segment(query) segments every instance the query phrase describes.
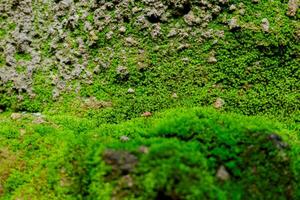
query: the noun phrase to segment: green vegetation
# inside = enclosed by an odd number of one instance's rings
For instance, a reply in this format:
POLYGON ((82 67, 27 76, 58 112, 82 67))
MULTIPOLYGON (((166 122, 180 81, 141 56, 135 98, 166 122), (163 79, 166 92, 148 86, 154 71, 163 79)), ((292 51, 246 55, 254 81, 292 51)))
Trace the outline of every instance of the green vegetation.
POLYGON ((33 199, 165 199, 298 199, 300 194, 299 183, 300 158, 299 135, 293 130, 286 129, 285 125, 268 121, 267 119, 255 117, 246 117, 235 114, 223 114, 212 109, 204 108, 172 110, 158 114, 151 118, 141 118, 116 125, 105 125, 97 126, 97 121, 69 116, 54 116, 47 118, 43 124, 36 124, 36 118, 30 114, 25 114, 20 118, 13 121, 4 114, 1 118, 0 141, 1 147, 0 154, 1 158, 5 158, 0 169, 0 183, 2 187, 3 199, 14 199, 18 198, 33 199), (221 166, 227 170, 227 176, 218 175, 221 166))
POLYGON ((167 10, 136 0, 122 6, 125 1, 104 1, 108 5, 102 10, 102 1, 58 1, 48 0, 25 4, 18 1, 7 1, 5 9, 0 2, 0 15, 0 200, 17 199, 42 199, 139 200, 188 200, 211 199, 225 200, 254 199, 300 199, 300 13, 298 8, 293 16, 287 14, 289 0, 261 0, 257 2, 249 0, 175 0, 161 1, 167 10), (161 10, 167 17, 147 15, 155 7, 158 15, 161 10), (144 28, 141 19, 149 23, 144 28))

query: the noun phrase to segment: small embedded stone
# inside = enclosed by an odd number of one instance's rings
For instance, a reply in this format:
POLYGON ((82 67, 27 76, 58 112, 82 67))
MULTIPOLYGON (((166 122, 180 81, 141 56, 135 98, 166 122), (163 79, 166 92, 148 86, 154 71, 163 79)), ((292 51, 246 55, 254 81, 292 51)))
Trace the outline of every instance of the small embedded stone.
POLYGON ((11 116, 12 121, 13 120, 17 120, 21 118, 22 118, 22 114, 18 113, 12 113, 11 116))
POLYGON ((216 177, 221 180, 224 181, 226 181, 230 179, 230 175, 224 166, 222 166, 224 165, 220 166, 217 172, 216 177))
POLYGON ((125 136, 121 136, 120 139, 120 141, 125 142, 129 141, 131 139, 129 137, 125 136))
POLYGON ((265 32, 269 32, 269 26, 270 26, 269 22, 267 18, 263 18, 261 22, 262 22, 261 27, 262 25, 262 30, 265 32))
POLYGON ((288 8, 287 15, 290 16, 295 16, 297 12, 299 6, 299 2, 298 1, 300 0, 289 0, 288 4, 288 8))
POLYGON ((148 117, 152 116, 152 113, 150 112, 146 112, 141 115, 143 117, 148 117))
POLYGON ((213 105, 215 107, 213 108, 219 109, 223 107, 225 103, 225 101, 223 99, 219 98, 217 98, 213 105))
POLYGON ((131 88, 130 88, 126 91, 130 94, 136 93, 135 92, 135 90, 131 88))
POLYGON ((177 93, 173 93, 171 96, 171 97, 177 99, 175 98, 179 98, 178 97, 177 93))
POLYGON ((149 148, 145 146, 140 146, 139 148, 139 152, 140 152, 144 154, 148 154, 149 152, 149 148))
POLYGON ((126 28, 127 27, 123 26, 119 28, 119 31, 122 35, 123 34, 126 32, 126 28))

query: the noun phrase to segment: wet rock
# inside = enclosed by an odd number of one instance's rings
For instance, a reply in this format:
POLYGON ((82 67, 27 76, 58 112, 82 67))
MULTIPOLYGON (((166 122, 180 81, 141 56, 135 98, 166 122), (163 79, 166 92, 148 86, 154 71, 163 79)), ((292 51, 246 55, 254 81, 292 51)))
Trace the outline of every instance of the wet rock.
POLYGON ((217 171, 216 177, 220 180, 222 181, 226 181, 230 179, 230 175, 224 166, 222 164, 222 167, 221 165, 217 171))
POLYGON ((265 32, 269 32, 269 26, 270 26, 269 22, 267 18, 263 18, 261 22, 262 22, 261 26, 263 31, 265 32))
POLYGON ((288 4, 288 8, 287 15, 290 16, 295 16, 299 7, 299 0, 289 0, 288 4))

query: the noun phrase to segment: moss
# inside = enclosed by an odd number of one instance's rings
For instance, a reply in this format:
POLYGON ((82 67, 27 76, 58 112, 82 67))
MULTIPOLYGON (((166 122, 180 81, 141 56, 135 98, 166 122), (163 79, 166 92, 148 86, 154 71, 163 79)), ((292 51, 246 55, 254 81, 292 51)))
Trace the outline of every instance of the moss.
POLYGON ((28 61, 30 61, 32 58, 30 54, 28 53, 16 53, 15 56, 14 56, 17 61, 23 60, 28 61))
MULTIPOLYGON (((211 109, 201 108, 171 110, 158 114, 152 119, 141 118, 116 125, 97 125, 97 121, 93 120, 62 115, 47 117, 45 124, 32 124, 35 117, 24 113, 22 118, 16 121, 12 121, 5 115, 1 115, 1 133, 0 144, 14 153, 14 162, 8 175, 0 180, 4 187, 3 198, 26 196, 33 198, 78 199, 155 199, 159 198, 176 199, 263 199, 299 199, 298 183, 299 159, 299 137, 293 129, 285 129, 285 125, 256 117, 247 117, 235 114, 222 114, 211 109), (224 166, 231 178, 221 181, 216 175, 220 166, 224 166), (123 141, 119 138, 125 135, 129 137, 129 141, 123 141)), ((6 165, 1 165, 1 170, 7 172, 6 165)))

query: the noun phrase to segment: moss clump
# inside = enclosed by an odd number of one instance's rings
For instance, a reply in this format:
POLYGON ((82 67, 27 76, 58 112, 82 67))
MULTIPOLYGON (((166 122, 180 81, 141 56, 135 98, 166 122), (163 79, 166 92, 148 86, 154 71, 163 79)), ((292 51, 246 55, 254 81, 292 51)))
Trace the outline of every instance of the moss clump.
POLYGON ((201 199, 296 199, 300 197, 299 184, 299 138, 294 129, 287 130, 284 125, 261 118, 244 116, 233 114, 222 114, 211 109, 197 108, 166 111, 151 118, 141 118, 117 125, 104 125, 98 126, 96 120, 81 119, 65 116, 49 117, 44 119, 44 124, 33 124, 35 117, 28 114, 23 114, 22 118, 12 121, 6 115, 1 115, 0 143, 3 147, 1 155, 7 158, 1 168, 0 182, 2 187, 1 195, 3 199, 8 199, 21 197, 25 198, 54 199, 201 199))

